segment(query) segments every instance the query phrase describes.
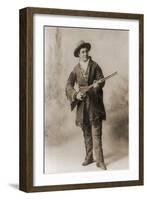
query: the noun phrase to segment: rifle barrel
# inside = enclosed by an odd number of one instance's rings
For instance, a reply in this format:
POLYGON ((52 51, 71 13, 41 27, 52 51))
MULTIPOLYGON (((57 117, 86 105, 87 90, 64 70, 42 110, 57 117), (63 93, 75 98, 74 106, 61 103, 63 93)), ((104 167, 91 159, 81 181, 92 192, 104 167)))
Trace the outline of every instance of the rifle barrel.
MULTIPOLYGON (((117 72, 115 72, 111 74, 110 75, 99 80, 101 82, 103 82, 108 79, 117 74, 117 72)), ((94 84, 92 84, 88 86, 81 87, 81 91, 82 89, 83 88, 85 92, 86 92, 92 88, 94 84)))
POLYGON ((108 79, 117 74, 117 72, 115 72, 113 73, 108 76, 101 79, 100 81, 104 81, 108 79))

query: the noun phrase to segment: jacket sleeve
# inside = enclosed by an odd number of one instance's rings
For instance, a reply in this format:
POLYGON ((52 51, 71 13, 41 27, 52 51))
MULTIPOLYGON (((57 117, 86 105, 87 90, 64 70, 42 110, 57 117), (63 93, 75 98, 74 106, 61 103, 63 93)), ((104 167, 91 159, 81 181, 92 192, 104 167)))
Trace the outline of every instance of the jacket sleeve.
MULTIPOLYGON (((95 71, 96 75, 95 78, 96 76, 96 80, 100 80, 100 79, 104 78, 103 72, 102 71, 100 67, 98 65, 96 68, 96 73, 95 71)), ((105 84, 105 81, 99 84, 101 88, 103 88, 105 84)))
POLYGON ((74 90, 74 86, 76 82, 76 73, 73 71, 72 71, 69 76, 68 81, 67 79, 66 89, 66 93, 67 99, 71 102, 69 103, 73 103, 76 99, 76 95, 77 93, 75 89, 74 90))
MULTIPOLYGON (((101 68, 97 65, 96 69, 95 70, 95 80, 99 80, 103 78, 104 78, 103 72, 102 72, 101 68)), ((99 87, 95 88, 94 89, 95 93, 96 92, 103 88, 105 84, 105 81, 101 83, 100 82, 99 87)))

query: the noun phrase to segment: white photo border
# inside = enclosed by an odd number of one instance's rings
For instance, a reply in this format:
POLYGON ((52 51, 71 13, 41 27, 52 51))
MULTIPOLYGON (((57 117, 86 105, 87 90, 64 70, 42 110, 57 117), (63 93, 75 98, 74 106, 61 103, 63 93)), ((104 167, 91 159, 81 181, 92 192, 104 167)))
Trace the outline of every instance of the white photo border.
POLYGON ((34 14, 33 17, 33 68, 34 72, 33 77, 33 96, 34 94, 33 103, 33 117, 34 115, 33 127, 33 186, 45 186, 58 185, 73 184, 94 183, 111 182, 120 181, 139 180, 139 21, 134 19, 130 19, 104 18, 100 17, 96 18, 92 17, 66 16, 43 14, 34 14), (129 103, 129 124, 129 169, 127 170, 104 171, 92 172, 80 172, 57 174, 43 174, 43 142, 44 138, 43 129, 43 104, 44 100, 43 89, 43 77, 44 79, 43 70, 43 26, 51 26, 78 27, 94 28, 115 29, 125 29, 129 30, 129 103))

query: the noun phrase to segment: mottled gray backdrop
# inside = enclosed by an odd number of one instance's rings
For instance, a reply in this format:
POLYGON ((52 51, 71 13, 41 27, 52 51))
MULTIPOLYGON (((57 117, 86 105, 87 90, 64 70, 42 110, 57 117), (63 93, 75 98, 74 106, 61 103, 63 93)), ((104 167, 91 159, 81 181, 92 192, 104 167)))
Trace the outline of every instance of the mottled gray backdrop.
POLYGON ((107 81, 104 90, 104 101, 106 109, 107 119, 103 124, 103 143, 105 159, 108 169, 113 170, 128 168, 128 137, 129 139, 128 130, 128 85, 129 51, 129 32, 125 30, 92 29, 78 28, 52 27, 45 26, 44 29, 44 58, 45 62, 44 67, 44 74, 45 78, 44 81, 45 107, 44 111, 45 119, 44 135, 45 139, 44 150, 45 148, 44 161, 44 169, 45 173, 55 173, 97 170, 94 163, 93 165, 86 167, 82 167, 81 162, 83 161, 85 152, 82 131, 75 126, 75 111, 71 112, 70 107, 65 95, 65 87, 67 79, 74 66, 78 63, 78 58, 73 57, 73 52, 79 40, 84 40, 90 42, 92 47, 90 53, 92 59, 96 61, 101 67, 105 76, 117 71, 118 75, 107 81))

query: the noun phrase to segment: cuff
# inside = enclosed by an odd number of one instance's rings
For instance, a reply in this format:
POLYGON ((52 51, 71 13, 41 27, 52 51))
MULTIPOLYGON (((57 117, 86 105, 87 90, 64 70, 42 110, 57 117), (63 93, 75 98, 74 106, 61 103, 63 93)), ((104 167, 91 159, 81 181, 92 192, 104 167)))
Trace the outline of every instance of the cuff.
POLYGON ((78 92, 74 91, 71 98, 72 102, 74 102, 76 98, 78 92))

